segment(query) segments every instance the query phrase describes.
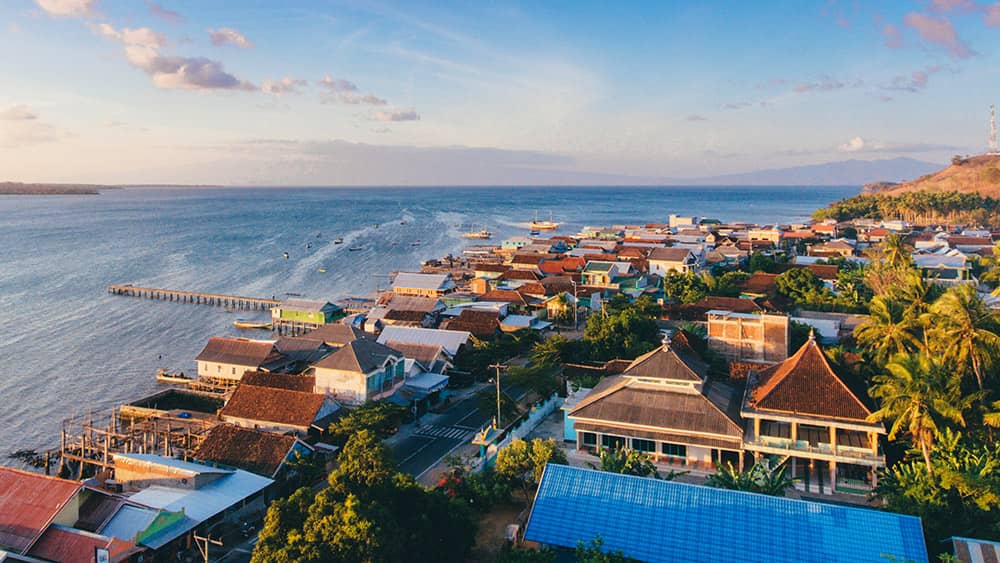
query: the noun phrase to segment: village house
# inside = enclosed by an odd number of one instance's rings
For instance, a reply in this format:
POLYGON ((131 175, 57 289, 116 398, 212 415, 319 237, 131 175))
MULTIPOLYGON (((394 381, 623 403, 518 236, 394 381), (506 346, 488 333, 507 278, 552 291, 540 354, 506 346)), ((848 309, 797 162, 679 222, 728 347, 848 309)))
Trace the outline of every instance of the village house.
POLYGON ((239 381, 245 371, 277 371, 289 364, 289 359, 276 349, 274 341, 260 340, 252 340, 244 338, 210 337, 208 343, 195 359, 197 363, 199 378, 233 381, 239 381))
POLYGON ((809 246, 806 253, 810 256, 828 258, 848 258, 854 255, 855 251, 855 245, 846 239, 835 239, 828 242, 809 246))
POLYGON ((596 452, 605 448, 627 448, 649 454, 656 461, 673 462, 711 470, 719 463, 731 462, 735 467, 742 467, 743 431, 738 415, 738 400, 734 389, 722 383, 708 380, 708 366, 688 344, 683 334, 678 334, 671 342, 635 359, 621 375, 605 378, 566 415, 564 435, 575 435, 576 449, 596 452))
POLYGON ((224 421, 242 427, 275 432, 291 432, 300 437, 320 436, 326 432, 327 427, 341 408, 333 398, 316 392, 241 383, 223 408, 219 412, 219 418, 224 421))
POLYGON ((633 268, 631 264, 627 262, 615 262, 594 260, 588 262, 581 274, 581 279, 584 285, 611 288, 617 288, 622 278, 633 276, 633 268))
POLYGON ((398 272, 392 282, 392 292, 396 294, 429 297, 440 297, 456 290, 456 284, 447 273, 426 274, 422 273, 398 272))
POLYGON ((292 435, 269 432, 227 424, 221 424, 212 428, 191 455, 192 459, 210 465, 240 469, 276 480, 288 461, 295 461, 296 455, 307 456, 314 454, 313 447, 292 435))
POLYGON ((465 331, 480 339, 489 339, 496 336, 500 328, 499 317, 497 311, 483 310, 479 310, 466 308, 456 317, 444 322, 441 328, 449 330, 461 331, 465 331))
POLYGON ((862 382, 848 381, 833 370, 815 339, 811 335, 809 341, 793 355, 780 363, 764 369, 750 372, 740 414, 746 421, 745 449, 757 457, 777 455, 789 459, 791 477, 800 479, 795 486, 803 490, 828 494, 836 492, 866 494, 876 485, 877 471, 886 465, 879 438, 887 432, 881 423, 867 421, 872 412, 862 382))
POLYGON ((458 331, 435 329, 428 329, 401 327, 388 327, 378 336, 378 342, 386 345, 390 342, 396 342, 439 346, 453 358, 461 351, 471 337, 470 333, 463 331, 458 331))
POLYGON ((925 281, 950 285, 954 285, 966 283, 974 284, 978 283, 972 272, 971 264, 965 255, 914 254, 912 257, 915 264, 925 281))
POLYGON ((300 299, 296 298, 290 298, 281 302, 281 304, 271 309, 272 321, 275 325, 286 325, 310 329, 334 322, 344 316, 342 308, 330 302, 300 299))
POLYGON ((389 396, 403 384, 405 367, 402 354, 382 344, 369 340, 356 340, 313 365, 310 371, 316 378, 316 392, 329 394, 341 402, 350 405, 358 405, 365 402, 389 396))
POLYGON ((697 257, 689 248, 679 247, 665 247, 663 248, 656 248, 649 254, 647 258, 649 265, 649 273, 665 277, 671 272, 682 273, 697 270, 698 266, 698 261, 697 257))

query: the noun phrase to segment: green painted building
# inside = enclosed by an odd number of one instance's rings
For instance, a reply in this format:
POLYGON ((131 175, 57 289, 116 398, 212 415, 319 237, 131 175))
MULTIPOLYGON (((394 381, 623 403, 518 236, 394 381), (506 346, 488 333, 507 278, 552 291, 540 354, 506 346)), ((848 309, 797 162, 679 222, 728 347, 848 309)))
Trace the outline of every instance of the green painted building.
POLYGON ((335 321, 345 316, 342 308, 330 302, 300 299, 287 299, 271 310, 273 322, 277 324, 286 323, 321 326, 335 321))

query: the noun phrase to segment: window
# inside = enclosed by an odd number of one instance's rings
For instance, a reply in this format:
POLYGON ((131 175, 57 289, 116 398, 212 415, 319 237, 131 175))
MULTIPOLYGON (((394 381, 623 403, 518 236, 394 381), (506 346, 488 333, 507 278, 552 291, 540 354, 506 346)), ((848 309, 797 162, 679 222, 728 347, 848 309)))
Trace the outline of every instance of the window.
POLYGON ((602 435, 602 446, 612 450, 621 448, 625 446, 625 438, 621 437, 606 435, 602 435))
POLYGON ((232 375, 235 375, 236 373, 236 368, 234 367, 232 367, 232 375))
POLYGON ((597 442, 596 435, 595 433, 588 432, 584 432, 581 437, 582 439, 582 444, 588 446, 596 446, 597 442))
POLYGON ((653 453, 656 449, 656 445, 654 441, 645 439, 634 438, 633 437, 631 441, 632 445, 632 449, 637 451, 644 452, 653 453))
POLYGON ((676 457, 686 457, 686 446, 684 445, 668 443, 661 443, 661 453, 664 455, 676 457))
POLYGON ((217 365, 217 373, 221 373, 221 365, 217 365))

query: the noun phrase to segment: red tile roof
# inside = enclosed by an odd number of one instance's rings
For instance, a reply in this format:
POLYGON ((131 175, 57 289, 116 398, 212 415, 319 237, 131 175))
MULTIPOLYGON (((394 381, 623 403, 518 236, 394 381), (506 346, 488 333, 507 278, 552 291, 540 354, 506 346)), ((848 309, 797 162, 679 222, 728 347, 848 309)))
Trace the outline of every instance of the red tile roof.
POLYGON ((559 261, 548 260, 543 262, 539 265, 540 270, 545 274, 550 275, 561 275, 563 272, 563 263, 560 259, 559 261))
POLYGON ((220 464, 241 469, 269 477, 274 475, 288 456, 296 441, 296 437, 276 433, 244 428, 229 424, 221 424, 212 428, 198 447, 191 455, 196 460, 220 464))
POLYGON ((5 547, 23 554, 34 544, 64 506, 77 494, 81 487, 79 483, 0 466, 0 547, 5 547))
POLYGON ((275 348, 273 342, 255 341, 241 338, 211 337, 202 352, 196 357, 196 361, 205 361, 258 367, 279 360, 283 357, 275 348))
POLYGON ((270 422, 305 428, 310 426, 315 421, 320 410, 327 399, 326 395, 251 385, 240 384, 228 402, 219 412, 220 416, 270 422))
POLYGON ((541 277, 536 272, 529 270, 522 270, 512 269, 501 274, 500 279, 509 280, 515 280, 538 281, 541 277))
POLYGON ((768 294, 776 291, 775 279, 778 275, 761 272, 755 272, 743 284, 743 288, 746 292, 768 294))
POLYGON ((871 411, 865 403, 831 367, 815 339, 811 339, 792 356, 780 363, 758 372, 749 395, 748 405, 753 409, 848 420, 865 424, 871 411))
POLYGON ((498 290, 500 289, 490 291, 479 297, 478 301, 491 302, 503 302, 521 305, 526 305, 533 300, 518 291, 512 290, 498 290))
POLYGON ((490 337, 494 335, 499 328, 499 319, 497 313, 492 311, 466 309, 461 312, 459 316, 447 322, 444 328, 448 330, 465 331, 469 332, 477 337, 490 337))
POLYGON ((243 375, 241 382, 244 385, 253 385, 291 390, 312 393, 315 387, 315 376, 308 376, 284 374, 278 374, 267 372, 246 371, 243 375))

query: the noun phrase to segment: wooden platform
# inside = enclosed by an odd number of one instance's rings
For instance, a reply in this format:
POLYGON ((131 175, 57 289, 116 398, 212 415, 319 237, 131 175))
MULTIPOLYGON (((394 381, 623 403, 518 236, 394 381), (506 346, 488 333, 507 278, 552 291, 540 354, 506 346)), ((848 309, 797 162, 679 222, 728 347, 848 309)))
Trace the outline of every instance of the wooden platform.
POLYGON ((261 298, 176 290, 141 287, 128 284, 110 285, 107 290, 110 294, 188 303, 221 306, 244 310, 267 310, 280 304, 280 300, 261 298))

